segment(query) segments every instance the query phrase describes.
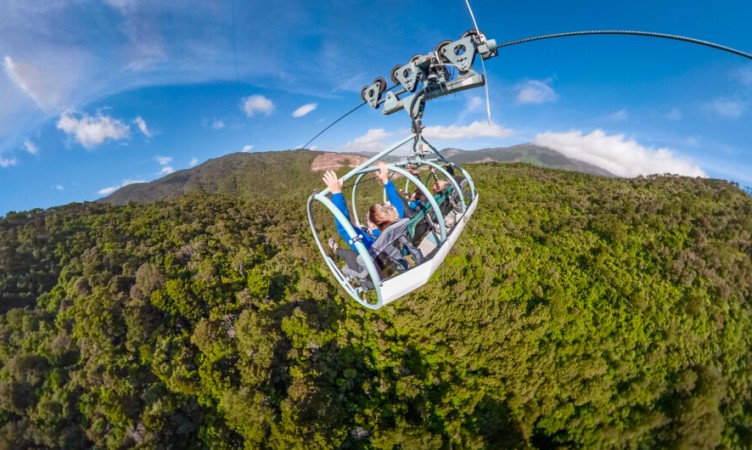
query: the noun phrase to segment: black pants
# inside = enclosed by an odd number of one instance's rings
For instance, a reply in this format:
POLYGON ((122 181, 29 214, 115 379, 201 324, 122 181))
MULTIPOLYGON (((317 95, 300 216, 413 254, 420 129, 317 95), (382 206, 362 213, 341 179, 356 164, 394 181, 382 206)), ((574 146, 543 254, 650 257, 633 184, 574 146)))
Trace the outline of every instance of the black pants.
POLYGON ((357 261, 358 253, 350 249, 338 247, 335 253, 346 261, 348 267, 353 270, 359 272, 363 269, 357 261))

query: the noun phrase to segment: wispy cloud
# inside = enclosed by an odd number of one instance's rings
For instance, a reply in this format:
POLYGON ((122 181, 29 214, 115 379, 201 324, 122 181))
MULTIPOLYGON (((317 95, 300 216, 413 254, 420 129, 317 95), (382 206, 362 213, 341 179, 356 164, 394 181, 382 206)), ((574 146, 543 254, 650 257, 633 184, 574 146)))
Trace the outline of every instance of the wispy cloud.
POLYGON ((273 102, 267 98, 261 95, 252 95, 254 96, 247 97, 242 100, 241 108, 250 119, 257 113, 262 113, 266 115, 271 115, 275 108, 273 102))
POLYGON ((349 142, 344 146, 344 150, 361 152, 362 151, 378 151, 383 150, 387 140, 391 138, 395 133, 385 131, 382 127, 377 129, 369 129, 367 133, 349 142))
POLYGON ((485 101, 482 97, 475 95, 469 95, 466 100, 464 107, 460 111, 458 118, 459 122, 464 122, 470 116, 478 113, 485 110, 485 101))
POLYGON ((310 103, 301 106, 295 110, 292 114, 292 117, 297 118, 299 118, 305 116, 313 111, 317 108, 318 104, 316 103, 310 103))
POLYGON ((62 114, 57 124, 57 128, 70 135, 85 148, 90 149, 110 139, 115 141, 127 138, 129 134, 130 127, 124 124, 120 121, 111 117, 100 114, 93 116, 81 114, 79 119, 74 112, 68 111, 62 114))
POLYGON ((477 112, 483 110, 484 104, 484 99, 479 96, 473 95, 468 97, 464 107, 464 110, 468 112, 477 112))
POLYGON ((127 12, 128 8, 132 6, 135 2, 132 0, 104 0, 104 3, 122 12, 127 12))
POLYGON ((131 184, 142 183, 146 182, 144 180, 134 179, 124 179, 121 184, 113 186, 106 187, 99 190, 96 194, 103 195, 108 195, 121 188, 131 184))
POLYGON ((242 152, 248 153, 252 150, 254 146, 252 145, 245 145, 242 150, 242 152))
POLYGON ((674 107, 665 116, 666 119, 673 121, 677 121, 682 119, 682 114, 680 110, 678 108, 674 107))
MULTIPOLYGON (((426 138, 437 141, 468 140, 478 138, 496 138, 500 139, 509 137, 513 134, 513 130, 505 128, 493 122, 490 126, 484 121, 476 121, 468 125, 433 126, 424 128, 423 133, 426 138)), ((408 130, 401 130, 393 132, 386 131, 382 128, 369 129, 367 133, 349 142, 344 146, 343 150, 348 151, 365 151, 370 152, 383 150, 388 145, 393 144, 392 140, 398 135, 405 135, 408 130)))
POLYGON ((196 166, 198 163, 198 159, 196 158, 192 158, 189 163, 189 166, 192 167, 196 166))
POLYGON ((540 104, 558 101, 559 95, 549 86, 553 79, 547 79, 542 81, 534 80, 530 80, 519 86, 516 98, 517 104, 540 104))
POLYGON ((725 98, 719 98, 712 102, 710 106, 711 110, 723 117, 733 119, 739 118, 744 113, 746 106, 744 103, 738 100, 725 98))
POLYGON ((52 186, 52 188, 57 190, 62 191, 64 190, 64 186, 61 184, 56 184, 52 186))
POLYGON ((752 68, 746 67, 737 70, 732 74, 732 78, 736 80, 740 84, 744 87, 752 87, 752 68))
POLYGON ((49 114, 54 113, 60 109, 66 100, 68 88, 62 85, 66 79, 65 74, 61 73, 56 77, 54 71, 46 71, 41 69, 29 62, 23 62, 5 54, 3 61, 3 67, 6 74, 11 81, 27 96, 32 99, 39 109, 49 114))
POLYGON ((628 120, 630 116, 628 111, 625 107, 613 113, 608 116, 608 120, 616 122, 621 122, 626 121, 628 120))
POLYGON ((476 121, 468 125, 462 126, 457 125, 445 126, 433 126, 424 128, 424 133, 428 138, 446 140, 469 139, 484 137, 499 138, 499 139, 508 137, 513 134, 513 130, 505 128, 493 122, 490 126, 486 121, 476 121))
POLYGON ((156 156, 155 159, 159 164, 162 168, 158 173, 158 175, 167 175, 174 172, 174 168, 170 164, 174 158, 167 156, 156 156))
POLYGON ((37 145, 33 143, 30 139, 26 138, 24 142, 24 147, 27 152, 33 155, 37 155, 39 153, 39 149, 37 145))
POLYGON ((18 161, 16 158, 8 158, 0 157, 0 167, 5 168, 15 166, 17 165, 18 161))
POLYGON ((134 124, 136 124, 141 133, 147 137, 152 137, 153 135, 144 119, 142 117, 138 116, 133 121, 134 124))
POLYGON ((101 195, 108 195, 112 193, 118 189, 120 187, 118 186, 112 186, 108 187, 105 187, 96 192, 101 195))
POLYGON ((590 163, 607 170, 616 175, 626 177, 632 177, 640 175, 670 173, 691 176, 706 176, 705 172, 697 165, 688 159, 675 154, 671 149, 665 148, 654 149, 644 147, 632 139, 628 139, 623 135, 607 135, 601 130, 596 130, 584 136, 581 131, 573 131, 561 133, 548 132, 540 134, 534 139, 533 143, 554 149, 569 157, 590 163))
POLYGON ((218 119, 214 119, 211 125, 212 128, 216 130, 222 129, 226 126, 224 122, 223 121, 218 119))

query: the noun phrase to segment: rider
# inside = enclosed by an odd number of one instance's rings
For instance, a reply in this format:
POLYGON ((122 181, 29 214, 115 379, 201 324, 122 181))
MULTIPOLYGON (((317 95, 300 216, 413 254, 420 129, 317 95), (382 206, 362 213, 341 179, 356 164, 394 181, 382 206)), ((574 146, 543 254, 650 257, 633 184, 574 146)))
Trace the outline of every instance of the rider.
MULTIPOLYGON (((383 231, 393 223, 404 217, 404 211, 401 198, 389 176, 387 166, 383 161, 377 164, 378 169, 376 176, 383 186, 389 200, 387 204, 376 203, 371 206, 366 217, 366 224, 369 229, 383 231)), ((333 237, 329 239, 329 244, 336 254, 344 258, 351 269, 358 271, 363 267, 357 262, 358 250, 342 224, 336 221, 338 233, 350 246, 352 250, 340 248, 335 242, 333 237)), ((342 182, 333 171, 327 171, 324 175, 323 180, 332 195, 331 200, 350 222, 351 220, 346 201, 342 193, 342 182)), ((379 237, 355 226, 355 231, 366 249, 370 249, 379 237)))

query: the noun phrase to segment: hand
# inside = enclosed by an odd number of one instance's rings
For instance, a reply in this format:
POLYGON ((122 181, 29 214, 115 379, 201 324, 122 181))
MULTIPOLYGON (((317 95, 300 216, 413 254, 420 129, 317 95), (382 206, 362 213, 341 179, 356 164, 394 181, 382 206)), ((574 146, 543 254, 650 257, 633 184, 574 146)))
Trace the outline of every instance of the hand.
POLYGON ((334 171, 327 171, 322 179, 331 193, 333 194, 337 194, 341 193, 342 189, 342 184, 343 180, 338 178, 334 171))
POLYGON ((389 175, 388 170, 386 164, 382 161, 381 161, 377 163, 378 170, 376 174, 377 178, 380 180, 383 185, 387 184, 389 180, 389 175))

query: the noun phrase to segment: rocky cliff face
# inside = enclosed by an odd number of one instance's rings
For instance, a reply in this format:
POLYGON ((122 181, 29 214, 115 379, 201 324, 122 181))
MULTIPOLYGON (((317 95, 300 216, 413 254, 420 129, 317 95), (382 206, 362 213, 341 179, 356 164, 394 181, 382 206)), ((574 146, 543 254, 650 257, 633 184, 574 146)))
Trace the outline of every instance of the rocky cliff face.
POLYGON ((311 171, 318 172, 323 172, 329 170, 338 170, 345 166, 353 168, 366 161, 365 157, 347 154, 337 153, 330 153, 326 152, 318 155, 313 161, 311 167, 311 171))

